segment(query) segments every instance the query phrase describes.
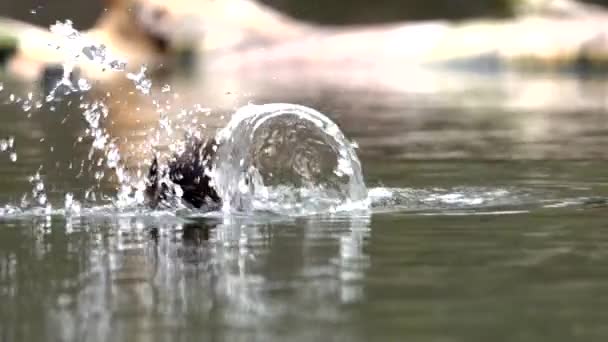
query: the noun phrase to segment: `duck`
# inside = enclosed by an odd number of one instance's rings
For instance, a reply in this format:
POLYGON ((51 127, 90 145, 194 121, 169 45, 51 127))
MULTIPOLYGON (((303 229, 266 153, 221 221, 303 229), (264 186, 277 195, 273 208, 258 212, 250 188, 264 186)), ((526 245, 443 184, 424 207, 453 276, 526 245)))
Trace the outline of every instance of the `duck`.
POLYGON ((191 137, 186 139, 186 146, 183 152, 176 154, 162 168, 159 163, 158 158, 154 157, 147 176, 145 194, 147 204, 153 208, 162 206, 178 196, 182 203, 189 207, 206 211, 218 210, 222 205, 222 201, 209 175, 212 168, 217 144, 215 139, 202 140, 198 138, 191 137), (179 197, 175 190, 176 186, 180 188, 179 197))

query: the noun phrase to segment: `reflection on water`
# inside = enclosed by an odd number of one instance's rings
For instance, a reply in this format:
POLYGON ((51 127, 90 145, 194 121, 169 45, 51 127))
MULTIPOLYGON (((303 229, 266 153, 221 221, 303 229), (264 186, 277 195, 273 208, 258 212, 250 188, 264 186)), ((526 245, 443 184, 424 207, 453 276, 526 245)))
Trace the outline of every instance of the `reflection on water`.
POLYGON ((363 247, 369 236, 369 217, 346 217, 333 220, 314 219, 284 222, 249 223, 235 219, 231 222, 211 221, 187 221, 178 223, 173 219, 148 219, 128 217, 97 221, 47 218, 32 222, 6 222, 0 233, 0 271, 0 291, 3 304, 0 336, 10 339, 38 340, 53 336, 61 340, 141 340, 174 338, 191 341, 193 336, 222 337, 228 340, 265 340, 288 332, 304 340, 319 333, 293 325, 300 320, 310 326, 330 327, 348 319, 341 308, 361 302, 365 296, 362 284, 369 261, 363 247), (30 302, 22 307, 22 300, 30 302))
POLYGON ((607 312, 600 297, 607 289, 605 217, 603 208, 551 209, 530 214, 471 216, 376 215, 372 217, 340 217, 250 222, 213 220, 181 221, 173 217, 94 219, 45 218, 3 222, 0 231, 0 336, 8 340, 175 340, 212 339, 235 341, 295 339, 368 340, 372 338, 392 340, 405 336, 426 342, 446 339, 482 341, 521 333, 522 341, 589 339, 606 337, 602 319, 607 312))

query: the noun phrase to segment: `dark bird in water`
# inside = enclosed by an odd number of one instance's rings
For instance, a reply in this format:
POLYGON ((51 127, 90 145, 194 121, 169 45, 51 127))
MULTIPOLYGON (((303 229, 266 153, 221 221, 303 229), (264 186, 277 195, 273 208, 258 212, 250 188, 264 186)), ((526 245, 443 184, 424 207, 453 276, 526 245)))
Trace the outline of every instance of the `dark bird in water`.
POLYGON ((178 185, 182 191, 181 199, 188 205, 197 209, 214 210, 221 208, 222 201, 212 183, 209 174, 215 154, 216 146, 215 140, 202 140, 195 138, 187 139, 187 146, 181 154, 175 154, 166 167, 160 167, 157 158, 155 157, 149 170, 147 182, 146 194, 151 207, 156 207, 163 202, 175 197, 177 193, 172 189, 178 185), (169 182, 174 184, 167 184, 169 182))

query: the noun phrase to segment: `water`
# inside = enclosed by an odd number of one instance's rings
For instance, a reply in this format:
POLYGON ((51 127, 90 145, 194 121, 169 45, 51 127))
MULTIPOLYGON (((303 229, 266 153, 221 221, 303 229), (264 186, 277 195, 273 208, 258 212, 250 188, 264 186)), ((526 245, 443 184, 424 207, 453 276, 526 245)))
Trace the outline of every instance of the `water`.
MULTIPOLYGON (((251 85, 253 80, 217 77, 218 82, 201 87, 180 79, 148 84, 143 68, 104 90, 99 83, 49 101, 35 89, 5 79, 0 94, 0 317, 0 340, 137 340, 294 340, 539 341, 606 340, 604 293, 608 288, 605 212, 608 203, 606 81, 601 79, 554 78, 544 75, 447 78, 454 86, 433 90, 431 83, 418 82, 408 91, 406 79, 399 91, 326 83, 304 73, 298 83, 261 84, 245 96, 242 88, 228 93, 226 84, 251 85), (291 215, 277 210, 228 213, 202 213, 180 206, 151 211, 137 197, 142 175, 154 154, 164 158, 183 147, 179 142, 184 133, 208 135, 227 123, 235 109, 252 101, 256 103, 284 102, 299 103, 326 113, 342 130, 349 143, 347 153, 357 152, 368 192, 369 207, 291 215)), ((303 126, 312 134, 304 136, 318 152, 328 151, 312 126, 303 126)), ((263 153, 255 167, 276 168, 263 153)), ((325 175, 335 172, 339 160, 329 152, 331 169, 325 175)), ((336 134, 328 146, 339 146, 347 140, 336 134)), ((312 164, 288 164, 314 171, 312 164)), ((231 135, 247 141, 247 134, 231 135)))
POLYGON ((367 209, 369 205, 360 163, 352 145, 343 135, 338 126, 321 113, 303 106, 287 104, 247 105, 236 112, 229 123, 217 135, 217 154, 212 178, 224 203, 225 211, 266 211, 289 215, 309 215, 343 210, 347 211, 356 207, 367 209))

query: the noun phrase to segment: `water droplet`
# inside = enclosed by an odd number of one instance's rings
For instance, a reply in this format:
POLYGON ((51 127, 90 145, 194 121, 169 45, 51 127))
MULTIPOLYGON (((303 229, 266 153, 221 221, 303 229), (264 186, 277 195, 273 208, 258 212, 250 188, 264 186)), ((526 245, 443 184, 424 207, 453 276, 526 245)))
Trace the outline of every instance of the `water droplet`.
POLYGON ((91 84, 85 79, 84 78, 80 78, 78 81, 78 88, 82 91, 87 91, 91 89, 91 84))
POLYGON ((147 66, 143 65, 138 73, 128 73, 127 78, 133 82, 138 90, 143 94, 149 95, 152 85, 152 81, 146 77, 147 66))
POLYGON ((102 171, 97 171, 96 173, 95 171, 94 178, 97 180, 99 180, 103 178, 104 174, 104 172, 102 171))
POLYGON ((71 193, 66 193, 65 196, 65 207, 66 211, 70 209, 73 203, 73 194, 71 193))

